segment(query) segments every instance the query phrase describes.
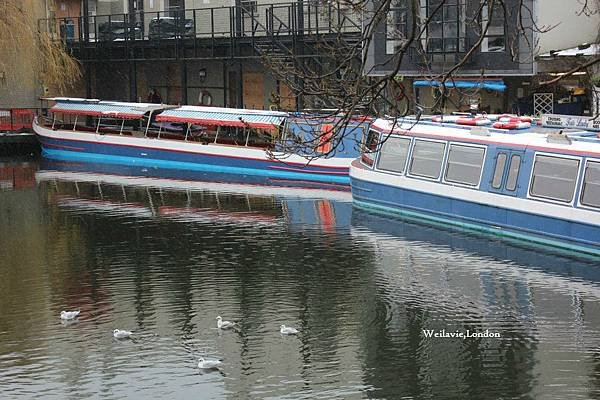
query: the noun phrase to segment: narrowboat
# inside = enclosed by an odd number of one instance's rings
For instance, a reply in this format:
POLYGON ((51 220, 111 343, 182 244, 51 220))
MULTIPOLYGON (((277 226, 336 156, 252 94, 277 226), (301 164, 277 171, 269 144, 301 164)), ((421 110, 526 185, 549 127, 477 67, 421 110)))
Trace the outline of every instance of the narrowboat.
POLYGON ((171 106, 160 104, 134 103, 68 98, 50 98, 55 104, 49 109, 51 117, 35 119, 33 126, 41 144, 44 156, 52 159, 108 163, 183 170, 208 171, 260 176, 297 181, 308 181, 349 185, 349 165, 359 154, 361 140, 369 123, 364 117, 343 125, 344 135, 333 135, 336 118, 293 114, 285 112, 194 106, 171 106), (298 143, 308 144, 300 150, 298 143))
POLYGON ((397 214, 409 219, 488 233, 588 254, 600 255, 600 122, 584 118, 545 115, 538 121, 516 116, 491 116, 469 117, 462 116, 434 117, 396 121, 378 119, 371 124, 361 157, 352 162, 350 173, 353 204, 357 207, 381 213, 397 214))

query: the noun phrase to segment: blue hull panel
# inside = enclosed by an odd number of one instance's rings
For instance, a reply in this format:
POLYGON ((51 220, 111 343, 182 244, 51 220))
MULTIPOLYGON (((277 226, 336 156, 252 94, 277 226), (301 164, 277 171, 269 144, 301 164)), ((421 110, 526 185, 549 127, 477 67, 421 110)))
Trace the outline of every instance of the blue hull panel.
POLYGON ((288 168, 290 166, 284 162, 275 160, 269 161, 254 159, 207 155, 149 148, 53 139, 39 136, 44 156, 55 160, 106 163, 143 167, 186 170, 260 176, 274 178, 293 180, 301 180, 328 183, 349 184, 350 180, 346 170, 337 168, 329 170, 325 168, 312 165, 288 168), (294 169, 299 171, 290 171, 294 169))
POLYGON ((592 225, 564 220, 518 211, 425 193, 381 184, 377 184, 352 178, 351 183, 354 204, 358 207, 384 213, 401 215, 406 218, 444 226, 451 225, 470 231, 478 231, 551 246, 579 252, 600 255, 600 227, 592 225))

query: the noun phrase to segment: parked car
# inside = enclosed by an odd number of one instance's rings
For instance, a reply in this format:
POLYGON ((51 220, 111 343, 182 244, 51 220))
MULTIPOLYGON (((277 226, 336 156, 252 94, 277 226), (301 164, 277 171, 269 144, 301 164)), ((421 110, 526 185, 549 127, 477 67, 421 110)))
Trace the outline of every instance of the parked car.
MULTIPOLYGON (((131 38, 129 34, 131 28, 130 27, 128 22, 116 20, 110 20, 102 23, 98 25, 98 40, 103 41, 109 41, 130 39, 131 38)), ((136 22, 133 27, 134 32, 133 33, 135 39, 142 39, 142 31, 139 22, 136 22)))
POLYGON ((194 24, 192 19, 188 19, 171 17, 155 17, 150 21, 148 31, 148 37, 151 39, 164 39, 180 37, 193 37, 195 33, 194 30, 194 24))

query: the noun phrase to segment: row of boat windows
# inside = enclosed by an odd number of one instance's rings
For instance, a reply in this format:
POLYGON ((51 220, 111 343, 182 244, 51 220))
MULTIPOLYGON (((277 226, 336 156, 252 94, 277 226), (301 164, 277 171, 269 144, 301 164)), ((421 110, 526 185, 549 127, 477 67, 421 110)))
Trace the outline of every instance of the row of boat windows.
MULTIPOLYGON (((443 170, 443 181, 475 188, 479 187, 487 147, 445 142, 390 136, 381 147, 376 167, 380 170, 401 174, 406 173, 410 176, 439 180, 443 170), (448 152, 444 170, 442 168, 446 151, 448 146, 448 152)), ((540 154, 536 154, 529 189, 529 196, 570 204, 574 198, 581 161, 579 158, 540 154)), ((514 192, 517 188, 517 182, 522 161, 522 155, 508 152, 499 152, 490 184, 492 188, 499 191, 514 192)), ((600 161, 587 160, 585 170, 579 204, 600 209, 600 161)), ((373 161, 363 156, 363 162, 371 166, 373 161)), ((367 140, 367 148, 373 149, 377 146, 367 140)))

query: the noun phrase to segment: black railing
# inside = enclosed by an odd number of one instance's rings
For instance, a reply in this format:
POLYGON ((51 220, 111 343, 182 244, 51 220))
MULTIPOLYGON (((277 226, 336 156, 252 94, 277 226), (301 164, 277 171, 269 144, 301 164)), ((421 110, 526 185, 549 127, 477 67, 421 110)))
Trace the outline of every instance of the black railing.
POLYGON ((133 14, 119 14, 49 19, 39 20, 39 29, 48 31, 58 40, 62 40, 65 44, 157 40, 187 39, 191 38, 206 39, 295 35, 299 34, 314 35, 360 33, 361 27, 358 15, 337 5, 331 4, 314 4, 306 3, 259 4, 254 7, 241 6, 191 9, 159 12, 140 12, 133 14))

